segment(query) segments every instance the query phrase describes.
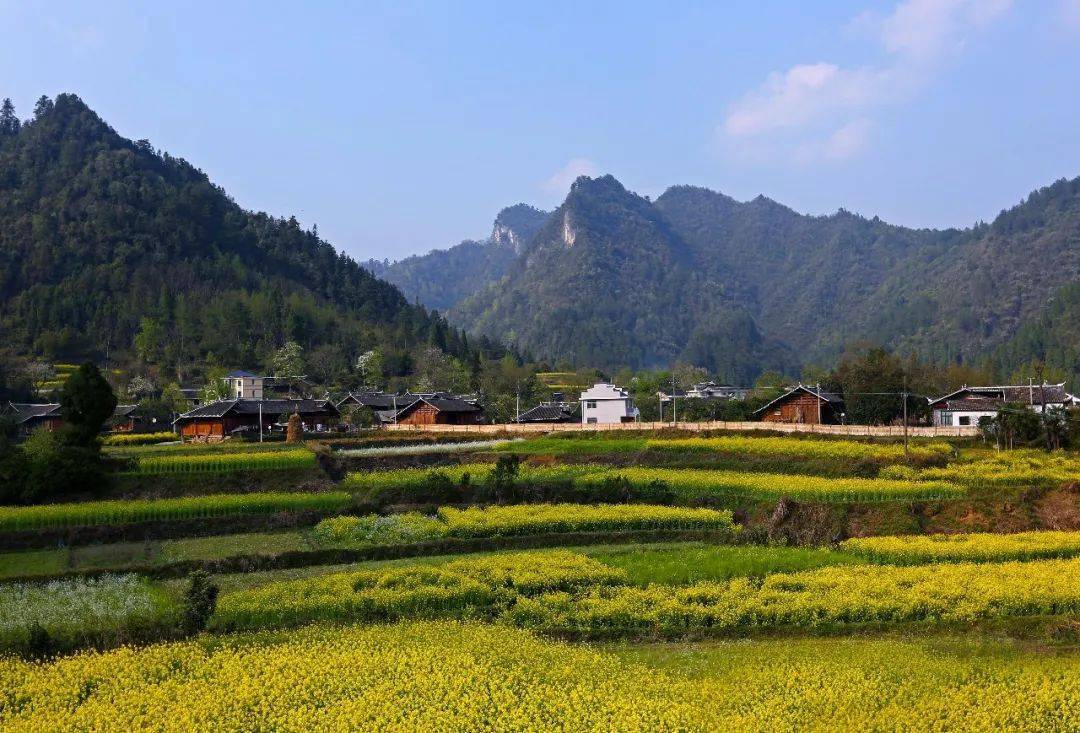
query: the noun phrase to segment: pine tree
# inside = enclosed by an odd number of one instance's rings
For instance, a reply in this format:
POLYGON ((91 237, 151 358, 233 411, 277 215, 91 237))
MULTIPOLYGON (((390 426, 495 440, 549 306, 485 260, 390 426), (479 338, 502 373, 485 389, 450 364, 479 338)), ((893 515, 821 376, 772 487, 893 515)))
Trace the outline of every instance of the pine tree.
POLYGON ((14 136, 20 131, 21 124, 15 112, 14 106, 10 98, 5 98, 0 106, 0 138, 14 136))

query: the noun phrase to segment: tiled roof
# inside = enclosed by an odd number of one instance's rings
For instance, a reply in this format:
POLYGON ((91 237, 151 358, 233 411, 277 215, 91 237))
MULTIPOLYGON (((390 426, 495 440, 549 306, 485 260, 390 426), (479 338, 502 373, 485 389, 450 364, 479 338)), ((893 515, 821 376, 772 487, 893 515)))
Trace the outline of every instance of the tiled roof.
POLYGON ((128 417, 138 410, 139 405, 122 405, 118 404, 114 410, 114 417, 128 417))
POLYGON ((16 418, 16 422, 20 424, 29 420, 39 418, 44 418, 61 417, 61 407, 59 403, 30 404, 31 403, 10 403, 10 410, 16 418))
POLYGON ((769 408, 774 404, 781 401, 798 392, 804 392, 817 397, 823 401, 835 405, 843 405, 843 399, 840 395, 804 385, 800 384, 790 389, 785 393, 755 411, 755 414, 763 412, 769 408))
POLYGON ((930 404, 935 406, 944 401, 965 399, 981 399, 993 401, 998 405, 1008 402, 1013 402, 1038 405, 1047 404, 1065 403, 1069 401, 1069 396, 1065 389, 1065 384, 1027 385, 967 386, 941 397, 930 400, 930 404))
POLYGON ((339 410, 328 400, 296 399, 271 399, 263 400, 235 399, 233 400, 221 400, 198 407, 179 416, 176 421, 201 418, 220 418, 230 413, 238 415, 258 415, 261 409, 263 417, 298 412, 301 416, 315 414, 336 414, 339 410))
POLYGON ((244 370, 233 370, 225 375, 225 378, 258 378, 261 376, 244 370))
POLYGON ((517 421, 521 423, 536 422, 558 422, 570 420, 574 417, 571 412, 562 405, 554 404, 541 404, 521 414, 517 421))

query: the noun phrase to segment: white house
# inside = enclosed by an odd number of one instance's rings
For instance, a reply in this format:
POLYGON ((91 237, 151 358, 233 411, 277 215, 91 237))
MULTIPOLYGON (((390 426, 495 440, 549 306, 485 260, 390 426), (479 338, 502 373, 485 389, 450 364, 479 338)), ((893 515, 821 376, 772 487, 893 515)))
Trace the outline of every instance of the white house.
POLYGON ((264 396, 264 386, 265 378, 243 370, 236 370, 227 374, 224 379, 231 397, 237 399, 262 400, 264 396))
POLYGON ((942 397, 929 399, 934 426, 977 426, 981 417, 994 417, 1005 403, 1020 403, 1039 413, 1049 409, 1077 405, 1077 398, 1065 391, 1064 383, 1055 384, 1004 385, 973 387, 966 386, 942 397))
POLYGON ((597 383, 580 394, 581 418, 583 424, 604 424, 630 422, 636 421, 640 414, 627 390, 608 383, 597 383))

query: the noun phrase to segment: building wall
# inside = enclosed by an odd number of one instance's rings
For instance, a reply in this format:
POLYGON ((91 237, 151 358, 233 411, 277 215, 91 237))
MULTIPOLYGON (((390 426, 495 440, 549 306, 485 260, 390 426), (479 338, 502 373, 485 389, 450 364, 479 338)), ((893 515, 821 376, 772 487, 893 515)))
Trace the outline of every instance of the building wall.
POLYGON ((936 426, 962 426, 966 425, 977 426, 980 418, 984 416, 992 418, 997 414, 991 411, 975 411, 935 409, 933 412, 933 424, 936 426))
POLYGON ((773 405, 762 416, 762 422, 809 424, 831 424, 836 422, 834 411, 828 404, 809 394, 799 393, 773 405), (820 421, 819 418, 819 402, 820 404, 820 421))
POLYGON ((632 400, 628 398, 610 399, 585 400, 581 403, 582 409, 582 424, 607 424, 618 423, 633 420, 637 411, 631 407, 632 400))
POLYGON ((398 424, 415 425, 440 424, 477 424, 481 418, 480 413, 448 412, 441 412, 431 405, 422 404, 407 415, 398 419, 398 424))

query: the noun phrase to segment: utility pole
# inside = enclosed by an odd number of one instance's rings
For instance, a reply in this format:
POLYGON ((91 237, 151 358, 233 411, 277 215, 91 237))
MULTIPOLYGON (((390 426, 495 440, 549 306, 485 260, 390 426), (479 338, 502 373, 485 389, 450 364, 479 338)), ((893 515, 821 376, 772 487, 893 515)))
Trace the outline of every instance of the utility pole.
POLYGON ((393 425, 397 425, 398 421, 397 416, 397 411, 398 413, 396 402, 396 391, 393 395, 393 413, 394 420, 393 425))
POLYGON ((520 411, 520 388, 521 382, 519 379, 517 382, 516 393, 515 416, 515 423, 519 422, 521 412, 520 411))
POLYGON ((259 442, 262 443, 263 441, 263 431, 264 427, 263 414, 263 404, 260 398, 259 405, 259 442))
POLYGON ((676 405, 676 382, 674 372, 672 375, 672 391, 671 395, 673 408, 673 428, 677 422, 676 405))
POLYGON ((904 445, 905 457, 909 458, 908 418, 908 396, 906 382, 906 375, 905 373, 903 385, 903 423, 904 445))
POLYGON ((820 382, 816 382, 816 392, 817 416, 817 424, 820 425, 822 418, 822 411, 821 404, 822 400, 820 382))

